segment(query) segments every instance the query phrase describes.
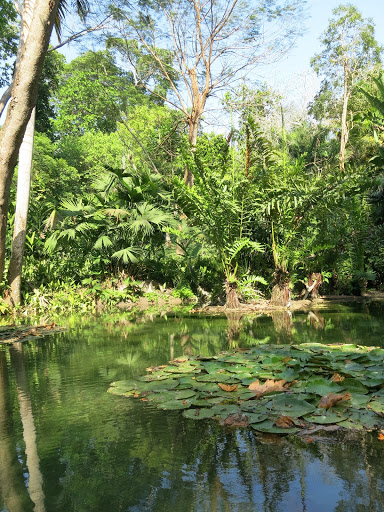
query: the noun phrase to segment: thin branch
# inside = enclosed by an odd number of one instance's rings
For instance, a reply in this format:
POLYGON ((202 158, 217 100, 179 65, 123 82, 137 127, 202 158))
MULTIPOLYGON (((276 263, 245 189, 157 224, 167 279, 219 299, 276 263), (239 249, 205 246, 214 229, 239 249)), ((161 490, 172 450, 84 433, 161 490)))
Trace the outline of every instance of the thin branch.
POLYGON ((83 36, 90 33, 106 28, 105 24, 108 20, 112 18, 112 16, 110 15, 97 25, 93 27, 89 27, 79 32, 74 34, 54 47, 49 48, 49 52, 55 51, 56 50, 73 41, 78 39, 83 36))

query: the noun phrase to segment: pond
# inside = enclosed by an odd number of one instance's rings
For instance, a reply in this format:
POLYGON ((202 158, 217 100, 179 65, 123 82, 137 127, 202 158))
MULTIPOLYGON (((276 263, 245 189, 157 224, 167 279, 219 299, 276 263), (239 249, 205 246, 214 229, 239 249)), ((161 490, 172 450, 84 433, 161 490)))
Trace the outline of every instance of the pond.
POLYGON ((250 429, 224 427, 210 420, 194 421, 183 417, 180 411, 163 411, 139 400, 114 396, 106 392, 111 382, 143 374, 147 366, 163 364, 176 357, 195 354, 212 355, 220 351, 260 343, 340 342, 384 346, 384 307, 378 303, 336 306, 318 311, 240 317, 236 315, 224 317, 177 314, 124 314, 95 318, 90 317, 66 319, 60 323, 68 327, 67 331, 34 341, 0 347, 0 511, 5 512, 95 512, 140 511, 323 512, 384 511, 384 467, 382 463, 383 444, 377 438, 377 433, 325 433, 306 440, 296 437, 258 434, 250 429))

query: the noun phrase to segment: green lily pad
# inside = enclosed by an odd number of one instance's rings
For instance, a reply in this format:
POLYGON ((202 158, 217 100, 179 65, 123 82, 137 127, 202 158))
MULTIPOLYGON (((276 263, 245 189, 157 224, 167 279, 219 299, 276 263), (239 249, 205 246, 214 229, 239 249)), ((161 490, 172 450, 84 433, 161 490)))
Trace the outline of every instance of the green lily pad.
POLYGON ((345 378, 341 383, 342 386, 348 391, 352 393, 364 394, 369 392, 367 391, 369 391, 367 387, 362 384, 359 380, 352 378, 345 378))
POLYGON ((355 393, 351 395, 351 399, 349 400, 349 404, 352 408, 357 409, 365 409, 367 405, 367 404, 371 399, 371 395, 361 394, 355 393))
POLYGON ((292 428, 281 428, 274 425, 274 421, 272 420, 265 420, 265 421, 258 423, 251 423, 251 426, 253 429, 263 433, 287 434, 292 434, 298 432, 299 429, 294 427, 292 428))
POLYGON ((321 396, 326 395, 330 393, 335 393, 335 394, 339 393, 344 390, 344 388, 335 383, 330 380, 325 379, 321 378, 310 378, 307 382, 305 388, 307 393, 315 393, 321 396))
POLYGON ((174 394, 176 400, 191 398, 196 396, 196 392, 191 390, 176 390, 174 394))
POLYGON ((339 423, 339 422, 347 420, 349 418, 348 414, 326 413, 328 414, 318 415, 308 415, 303 418, 308 422, 318 424, 332 424, 339 423))
POLYGON ((247 413, 244 413, 248 418, 249 425, 250 424, 260 423, 268 419, 268 414, 260 414, 248 412, 245 412, 247 413))
POLYGON ((161 409, 167 410, 171 410, 186 409, 190 407, 192 405, 190 401, 184 400, 171 400, 166 402, 162 402, 159 406, 161 409))
POLYGON ((196 398, 191 398, 191 402, 193 406, 200 407, 211 407, 218 404, 222 403, 223 399, 222 397, 218 396, 216 397, 196 398))
POLYGON ((212 409, 207 409, 203 408, 205 409, 187 409, 183 411, 183 416, 190 419, 198 420, 209 419, 213 417, 214 413, 212 409))
POLYGON ((384 399, 375 399, 370 402, 367 407, 379 415, 383 417, 383 423, 384 421, 384 399))
POLYGON ((219 416, 225 419, 226 418, 231 414, 236 414, 241 413, 239 406, 235 405, 228 404, 224 404, 222 405, 217 405, 212 408, 212 412, 213 411, 215 415, 219 416))
POLYGON ((351 411, 349 419, 351 421, 362 425, 368 429, 373 429, 382 428, 384 425, 384 418, 380 418, 378 415, 371 411, 367 410, 355 410, 351 411))
POLYGON ((276 412, 280 415, 286 415, 295 418, 308 414, 316 410, 316 406, 313 405, 301 399, 291 395, 281 395, 277 397, 272 399, 273 407, 272 411, 276 412))

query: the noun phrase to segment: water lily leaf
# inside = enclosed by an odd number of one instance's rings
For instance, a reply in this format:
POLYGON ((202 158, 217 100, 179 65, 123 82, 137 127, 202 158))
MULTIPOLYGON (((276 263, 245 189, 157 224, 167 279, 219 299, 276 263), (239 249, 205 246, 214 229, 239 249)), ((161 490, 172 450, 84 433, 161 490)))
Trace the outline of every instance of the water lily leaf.
POLYGON ((298 379, 302 370, 302 368, 298 365, 292 368, 286 368, 285 370, 278 374, 279 378, 288 381, 286 382, 291 382, 294 380, 298 379))
POLYGON ((384 417, 384 400, 382 399, 378 399, 371 401, 367 406, 367 408, 373 411, 379 415, 379 416, 384 417))
POLYGON ((372 395, 369 395, 355 393, 351 395, 350 404, 351 407, 357 409, 365 409, 367 404, 371 399, 372 395))
POLYGON ((252 423, 251 426, 254 430, 265 433, 286 434, 296 433, 299 429, 295 427, 291 428, 282 428, 278 427, 275 425, 273 420, 268 420, 258 423, 252 423))
POLYGON ((137 390, 138 388, 138 383, 136 380, 130 379, 132 380, 123 380, 112 382, 110 385, 111 388, 117 388, 121 390, 127 391, 132 390, 137 390))
POLYGON ((204 409, 187 409, 183 411, 183 416, 190 419, 198 420, 209 419, 213 417, 214 416, 214 412, 210 409, 202 408, 204 409))
POLYGON ((354 378, 345 378, 342 383, 342 386, 348 391, 352 393, 364 394, 369 392, 367 391, 369 391, 367 387, 363 385, 360 381, 354 378))
POLYGON ((144 382, 140 383, 139 388, 140 392, 148 391, 161 392, 165 390, 168 390, 176 388, 179 384, 179 380, 175 379, 170 379, 168 380, 154 381, 148 382, 144 382))
POLYGON ((304 418, 307 422, 319 424, 332 424, 347 420, 349 418, 349 414, 329 413, 328 414, 320 415, 313 415, 305 416, 304 418))
POLYGON ((249 412, 244 412, 248 418, 248 420, 249 424, 256 423, 260 423, 268 419, 268 414, 263 413, 265 414, 259 413, 261 414, 249 412))
POLYGON ((228 404, 225 404, 221 405, 217 405, 212 408, 213 411, 215 415, 222 417, 223 419, 227 418, 230 414, 236 414, 241 413, 239 406, 235 405, 228 404))
POLYGON ((381 428, 384 424, 384 419, 380 418, 378 415, 371 411, 367 410, 353 410, 350 414, 349 420, 355 423, 362 424, 365 428, 370 429, 381 428))
POLYGON ((192 385, 193 389, 197 390, 201 392, 210 393, 214 393, 218 391, 218 387, 217 383, 203 382, 195 381, 192 385))
POLYGON ((343 427, 349 430, 364 430, 364 426, 362 424, 354 422, 349 419, 338 423, 338 425, 343 427))
POLYGON ((212 407, 212 406, 220 404, 223 400, 223 398, 221 397, 201 397, 199 398, 191 398, 191 402, 193 406, 200 407, 212 407))
POLYGON ((188 408, 192 405, 190 401, 188 400, 174 400, 176 399, 165 402, 163 402, 158 406, 161 408, 165 410, 173 410, 184 409, 188 408))
POLYGON ((316 410, 316 407, 302 399, 291 395, 281 395, 272 399, 273 406, 273 410, 278 412, 280 414, 289 416, 295 418, 308 414, 316 410))
POLYGON ((176 390, 174 394, 175 399, 177 400, 190 398, 196 396, 196 392, 191 390, 176 390))
POLYGON ((175 393, 171 391, 165 391, 163 392, 155 393, 155 392, 147 394, 146 396, 147 400, 156 404, 165 403, 163 402, 173 401, 175 398, 175 393))
POLYGON ((371 379, 370 375, 368 378, 360 378, 359 380, 361 383, 369 388, 376 388, 383 385, 384 383, 384 376, 382 377, 372 377, 371 379))
POLYGON ((305 388, 307 392, 311 393, 315 393, 322 396, 331 393, 340 393, 344 388, 336 383, 326 379, 320 378, 312 378, 307 381, 305 388))

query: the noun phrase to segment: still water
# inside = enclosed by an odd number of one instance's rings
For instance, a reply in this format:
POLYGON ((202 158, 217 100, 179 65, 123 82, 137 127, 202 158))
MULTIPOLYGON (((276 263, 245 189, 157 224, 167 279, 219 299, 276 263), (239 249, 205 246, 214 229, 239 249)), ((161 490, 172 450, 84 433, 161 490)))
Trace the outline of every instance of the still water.
POLYGON ((299 438, 261 435, 251 430, 224 428, 209 420, 197 421, 184 419, 180 411, 161 411, 146 403, 107 394, 110 382, 142 374, 147 366, 162 364, 175 357, 187 354, 211 355, 228 348, 247 347, 258 342, 284 343, 313 341, 322 343, 343 342, 384 346, 384 307, 373 303, 369 305, 346 306, 308 313, 262 315, 258 317, 207 317, 177 314, 171 316, 123 314, 97 318, 88 317, 63 320, 68 331, 31 342, 0 347, 0 512, 142 512, 146 511, 187 512, 281 512, 384 512, 384 485, 383 444, 377 440, 377 434, 350 435, 328 434, 309 443, 299 438))

